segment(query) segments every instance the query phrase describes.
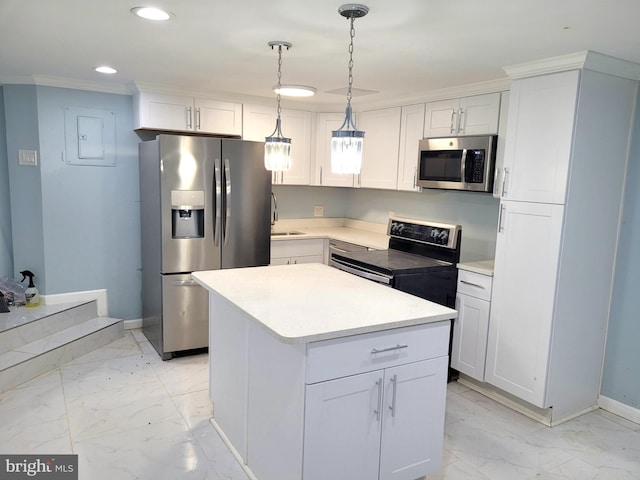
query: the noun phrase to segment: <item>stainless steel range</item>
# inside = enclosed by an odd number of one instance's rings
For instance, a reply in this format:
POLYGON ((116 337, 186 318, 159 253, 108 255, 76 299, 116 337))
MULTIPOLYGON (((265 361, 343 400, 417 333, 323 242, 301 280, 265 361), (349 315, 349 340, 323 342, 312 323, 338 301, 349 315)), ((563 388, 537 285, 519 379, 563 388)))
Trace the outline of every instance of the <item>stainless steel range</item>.
POLYGON ((446 224, 396 217, 389 218, 387 233, 390 237, 388 250, 383 250, 360 252, 332 252, 330 260, 330 265, 345 271, 443 305, 455 308, 457 273, 456 265, 460 259, 461 225, 446 224))

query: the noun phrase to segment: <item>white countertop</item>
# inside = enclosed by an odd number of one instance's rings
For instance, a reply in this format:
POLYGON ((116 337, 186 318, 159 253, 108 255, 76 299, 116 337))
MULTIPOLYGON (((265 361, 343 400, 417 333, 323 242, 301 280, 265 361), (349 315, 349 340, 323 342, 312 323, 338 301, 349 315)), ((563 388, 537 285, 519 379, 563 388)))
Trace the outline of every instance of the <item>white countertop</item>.
POLYGON ((195 272, 191 275, 197 282, 210 291, 227 299, 256 320, 281 341, 287 343, 303 343, 456 318, 457 311, 355 276, 321 264, 287 265, 195 272))
POLYGON ((466 262, 457 264, 458 269, 477 273, 489 276, 493 276, 494 268, 494 260, 486 260, 484 261, 466 262))
POLYGON ((326 219, 322 222, 314 222, 307 219, 297 220, 293 219, 277 221, 273 231, 275 232, 292 231, 303 232, 303 235, 294 235, 290 236, 284 235, 271 237, 271 241, 278 241, 317 238, 326 238, 339 240, 364 246, 378 250, 384 250, 388 249, 389 237, 386 233, 386 225, 352 220, 352 219, 326 219))

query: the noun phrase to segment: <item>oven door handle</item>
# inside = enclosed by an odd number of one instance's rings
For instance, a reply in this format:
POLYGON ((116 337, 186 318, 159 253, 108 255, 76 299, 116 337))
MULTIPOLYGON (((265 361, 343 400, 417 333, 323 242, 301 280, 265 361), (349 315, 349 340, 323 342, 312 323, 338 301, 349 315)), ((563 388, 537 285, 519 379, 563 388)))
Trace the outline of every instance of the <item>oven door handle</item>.
POLYGON ((334 267, 347 272, 373 281, 387 285, 391 285, 391 277, 379 274, 369 272, 349 266, 335 259, 330 259, 329 265, 334 267))

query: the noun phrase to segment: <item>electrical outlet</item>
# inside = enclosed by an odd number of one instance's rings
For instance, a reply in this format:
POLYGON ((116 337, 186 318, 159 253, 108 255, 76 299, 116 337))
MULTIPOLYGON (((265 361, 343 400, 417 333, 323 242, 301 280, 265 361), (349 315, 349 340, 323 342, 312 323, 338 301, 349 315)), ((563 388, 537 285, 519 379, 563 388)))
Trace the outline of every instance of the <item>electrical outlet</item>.
POLYGON ((323 217, 324 215, 324 206, 320 205, 316 205, 315 207, 314 205, 314 212, 313 210, 314 216, 315 217, 323 217))

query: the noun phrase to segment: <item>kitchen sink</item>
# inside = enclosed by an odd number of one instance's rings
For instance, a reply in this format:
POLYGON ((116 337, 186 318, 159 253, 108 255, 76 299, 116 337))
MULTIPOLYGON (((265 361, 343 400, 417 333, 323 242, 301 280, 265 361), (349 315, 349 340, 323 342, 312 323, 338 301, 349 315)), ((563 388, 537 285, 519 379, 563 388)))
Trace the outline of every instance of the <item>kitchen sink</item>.
POLYGON ((291 236, 302 235, 306 234, 304 232, 294 231, 289 231, 285 232, 271 232, 271 236, 291 236))

